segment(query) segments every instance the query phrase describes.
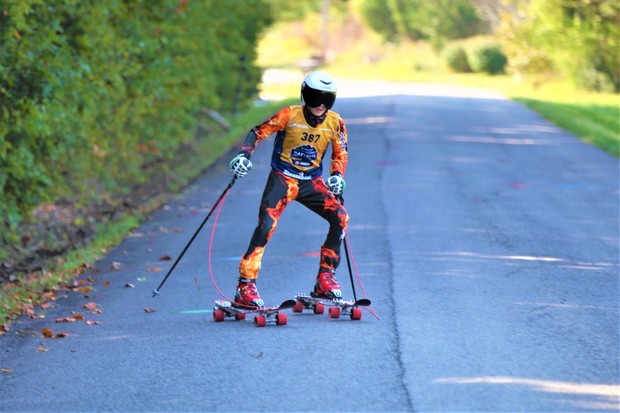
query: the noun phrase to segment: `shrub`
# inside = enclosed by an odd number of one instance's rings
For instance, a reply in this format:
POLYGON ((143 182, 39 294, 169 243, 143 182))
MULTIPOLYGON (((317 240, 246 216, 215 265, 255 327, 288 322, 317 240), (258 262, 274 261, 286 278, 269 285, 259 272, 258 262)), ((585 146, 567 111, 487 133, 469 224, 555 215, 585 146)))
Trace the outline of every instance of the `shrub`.
POLYGON ((200 1, 139 0, 106 2, 94 0, 56 0, 52 2, 37 0, 5 1, 0 11, 0 205, 0 241, 15 242, 15 227, 40 202, 65 198, 84 205, 100 202, 114 202, 116 195, 132 191, 132 186, 151 180, 144 167, 172 157, 192 137, 197 115, 201 108, 211 108, 227 114, 242 109, 252 104, 260 78, 260 70, 255 64, 257 38, 270 21, 265 0, 246 0, 242 2, 200 1))
POLYGON ((501 49, 501 47, 495 44, 487 44, 485 45, 481 45, 471 50, 469 54, 469 62, 473 71, 482 73, 495 74, 503 73, 508 60, 501 49))
POLYGON ((458 44, 450 44, 445 48, 443 53, 443 57, 448 67, 455 72, 460 73, 466 73, 472 71, 468 58, 467 53, 464 47, 458 44))

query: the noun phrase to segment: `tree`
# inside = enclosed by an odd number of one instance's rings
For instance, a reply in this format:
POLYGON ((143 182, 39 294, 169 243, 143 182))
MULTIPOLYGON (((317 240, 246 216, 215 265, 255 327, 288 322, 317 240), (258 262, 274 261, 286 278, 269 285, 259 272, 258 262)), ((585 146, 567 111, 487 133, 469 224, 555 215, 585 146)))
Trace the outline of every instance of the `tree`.
POLYGON ((396 41, 400 38, 414 40, 429 40, 438 51, 447 40, 468 37, 486 31, 486 25, 477 11, 468 0, 438 0, 431 2, 423 0, 365 0, 362 4, 362 16, 367 24, 374 30, 380 34, 388 41, 396 41))
POLYGON ((510 69, 517 74, 530 75, 553 69, 572 79, 576 85, 589 89, 604 91, 620 91, 620 4, 615 0, 514 0, 518 13, 504 15, 500 35, 510 62, 510 69))

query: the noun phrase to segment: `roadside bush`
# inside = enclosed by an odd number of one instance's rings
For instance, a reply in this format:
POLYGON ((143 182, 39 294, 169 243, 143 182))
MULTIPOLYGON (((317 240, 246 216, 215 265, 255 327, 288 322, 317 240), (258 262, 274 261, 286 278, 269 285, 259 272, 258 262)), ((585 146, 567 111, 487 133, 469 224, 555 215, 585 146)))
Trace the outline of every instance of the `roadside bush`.
POLYGON ((79 205, 116 202, 120 195, 151 179, 146 166, 174 157, 183 144, 192 139, 197 115, 203 107, 229 114, 252 104, 260 78, 260 70, 255 64, 257 38, 270 21, 264 0, 246 0, 242 2, 222 2, 215 0, 142 0, 103 2, 92 0, 56 0, 52 2, 37 0, 0 2, 0 199, 0 244, 17 242, 16 227, 35 206, 43 202, 65 199, 79 205))
POLYGON ((507 59, 502 51, 500 46, 493 44, 487 44, 485 45, 481 45, 471 50, 468 57, 471 67, 474 72, 493 74, 499 74, 504 72, 504 69, 507 63, 507 59))
POLYGON ((605 93, 614 93, 618 89, 614 84, 612 79, 607 74, 592 67, 585 67, 574 70, 573 76, 576 86, 577 86, 583 89, 605 93))
POLYGON ((456 44, 450 44, 444 49, 443 56, 445 62, 448 67, 453 71, 459 73, 465 73, 473 71, 470 66, 466 50, 462 45, 456 44))
POLYGON ((620 26, 617 19, 620 14, 620 3, 616 0, 591 1, 587 0, 529 0, 520 2, 518 13, 502 15, 501 23, 497 32, 498 39, 504 47, 511 65, 509 69, 517 75, 534 76, 552 71, 572 81, 574 85, 588 90, 620 92, 620 26), (527 61, 521 57, 532 55, 542 56, 551 64, 546 67, 539 65, 512 65, 513 60, 527 61))

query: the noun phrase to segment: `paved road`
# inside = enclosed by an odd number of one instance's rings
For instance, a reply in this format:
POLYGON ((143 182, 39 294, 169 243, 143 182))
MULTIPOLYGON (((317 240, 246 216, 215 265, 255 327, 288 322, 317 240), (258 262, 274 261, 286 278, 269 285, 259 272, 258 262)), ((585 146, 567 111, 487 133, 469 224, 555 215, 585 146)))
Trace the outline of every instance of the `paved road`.
MULTIPOLYGON (((288 326, 255 328, 251 321, 212 323, 211 302, 219 296, 211 283, 208 257, 212 225, 206 226, 155 300, 150 295, 172 263, 159 258, 177 256, 232 177, 225 167, 229 155, 101 260, 92 275, 94 291, 86 293, 69 292, 39 319, 21 319, 8 336, 0 337, 0 368, 12 371, 0 374, 0 411, 93 411, 152 412, 207 411, 466 412, 617 411, 619 406, 618 160, 580 141, 517 104, 480 91, 423 85, 359 84, 343 82, 337 108, 348 121, 350 139, 350 165, 347 175, 346 205, 351 217, 349 233, 353 258, 380 320, 365 312, 361 321, 289 313, 288 326), (55 323, 55 318, 72 316, 73 311, 101 324, 55 323), (43 328, 70 333, 70 337, 53 339, 39 337, 43 328), (89 302, 97 303, 98 315, 82 307, 89 302)), ((312 287, 326 223, 295 203, 287 209, 266 252, 259 284, 264 300, 274 304, 312 287)), ((215 281, 225 295, 233 295, 238 259, 247 246, 255 222, 258 203, 266 176, 271 144, 262 142, 253 158, 255 169, 230 190, 213 237, 211 260, 215 281)), ((338 274, 349 296, 348 273, 344 264, 338 274)))

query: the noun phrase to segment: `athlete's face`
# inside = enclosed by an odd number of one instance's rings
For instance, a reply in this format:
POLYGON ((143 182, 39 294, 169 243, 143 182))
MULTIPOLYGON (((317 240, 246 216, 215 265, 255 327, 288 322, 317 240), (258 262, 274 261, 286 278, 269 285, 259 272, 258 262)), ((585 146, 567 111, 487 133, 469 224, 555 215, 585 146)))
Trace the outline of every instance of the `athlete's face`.
POLYGON ((319 117, 323 115, 326 111, 327 110, 325 105, 323 104, 321 104, 321 105, 317 107, 313 107, 307 106, 311 113, 315 116, 319 117))

